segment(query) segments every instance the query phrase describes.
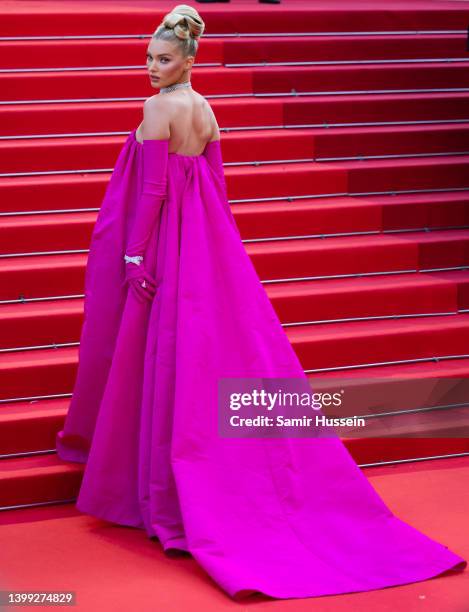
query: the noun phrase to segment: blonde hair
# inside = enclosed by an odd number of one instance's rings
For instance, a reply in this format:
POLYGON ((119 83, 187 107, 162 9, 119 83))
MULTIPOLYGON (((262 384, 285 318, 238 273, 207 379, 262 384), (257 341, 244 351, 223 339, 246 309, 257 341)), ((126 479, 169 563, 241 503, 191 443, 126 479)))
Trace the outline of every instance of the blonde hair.
POLYGON ((195 56, 198 48, 198 42, 205 29, 205 24, 196 9, 188 5, 182 4, 174 7, 171 12, 167 13, 153 34, 151 38, 166 40, 177 43, 184 57, 191 55, 195 56))

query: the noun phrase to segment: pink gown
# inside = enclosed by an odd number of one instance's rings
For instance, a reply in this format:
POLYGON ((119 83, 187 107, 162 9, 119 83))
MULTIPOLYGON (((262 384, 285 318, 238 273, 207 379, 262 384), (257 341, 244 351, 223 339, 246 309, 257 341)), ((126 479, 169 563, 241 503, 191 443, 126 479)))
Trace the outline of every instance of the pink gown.
POLYGON ((161 211, 160 224, 153 233, 145 257, 148 269, 159 285, 153 301, 141 302, 124 286, 125 246, 141 188, 143 147, 132 130, 121 149, 94 228, 85 277, 85 316, 81 336, 77 377, 64 429, 57 434, 57 453, 62 460, 86 463, 76 506, 80 511, 119 524, 144 529, 149 537, 157 537, 164 549, 187 550, 214 580, 232 597, 258 591, 275 598, 298 598, 364 591, 425 580, 448 570, 459 571, 468 565, 464 559, 395 516, 380 498, 338 437, 311 438, 229 439, 217 434, 217 381, 219 377, 293 377, 308 380, 243 245, 226 198, 226 188, 203 154, 194 157, 169 152, 167 172, 167 195, 161 211))

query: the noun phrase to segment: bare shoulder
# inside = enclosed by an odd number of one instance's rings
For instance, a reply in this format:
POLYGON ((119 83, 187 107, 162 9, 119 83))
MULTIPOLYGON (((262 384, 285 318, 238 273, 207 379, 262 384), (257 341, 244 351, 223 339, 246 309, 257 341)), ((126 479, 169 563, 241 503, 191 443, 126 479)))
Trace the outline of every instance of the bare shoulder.
POLYGON ((145 100, 143 108, 143 122, 142 126, 145 139, 166 139, 170 137, 170 128, 171 108, 164 96, 154 95, 145 100))
POLYGON ((206 98, 202 96, 204 101, 210 118, 212 129, 212 135, 209 141, 220 140, 220 132, 217 120, 214 112, 209 102, 206 98))

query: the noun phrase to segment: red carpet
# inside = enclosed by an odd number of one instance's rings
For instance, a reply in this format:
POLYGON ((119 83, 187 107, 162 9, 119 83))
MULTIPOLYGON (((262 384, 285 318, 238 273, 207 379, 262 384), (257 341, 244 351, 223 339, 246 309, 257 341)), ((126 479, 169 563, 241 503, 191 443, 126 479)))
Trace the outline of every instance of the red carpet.
MULTIPOLYGON (((277 601, 259 595, 241 603, 232 602, 191 557, 169 558, 164 555, 158 542, 148 540, 141 530, 116 526, 75 512, 71 506, 54 506, 35 509, 0 512, 1 541, 0 558, 1 589, 27 589, 72 590, 76 592, 78 610, 125 612, 132 609, 141 612, 162 610, 166 612, 240 610, 256 609, 333 612, 365 610, 376 612, 394 612, 399 609, 408 612, 435 611, 448 612, 468 612, 469 584, 466 572, 417 583, 370 592, 328 597, 277 601)), ((469 510, 469 458, 453 459, 365 469, 365 474, 392 510, 403 519, 467 558, 469 554, 469 537, 467 527, 467 517, 469 510)))

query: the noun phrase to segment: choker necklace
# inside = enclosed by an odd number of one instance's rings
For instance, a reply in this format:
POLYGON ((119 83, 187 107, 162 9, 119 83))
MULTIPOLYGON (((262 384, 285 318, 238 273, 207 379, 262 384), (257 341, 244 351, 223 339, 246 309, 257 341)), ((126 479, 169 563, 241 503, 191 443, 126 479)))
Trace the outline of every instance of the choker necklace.
POLYGON ((158 93, 167 93, 173 91, 182 87, 191 87, 191 83, 190 81, 186 81, 186 82, 177 83, 173 85, 166 87, 164 87, 160 88, 160 92, 158 93))

